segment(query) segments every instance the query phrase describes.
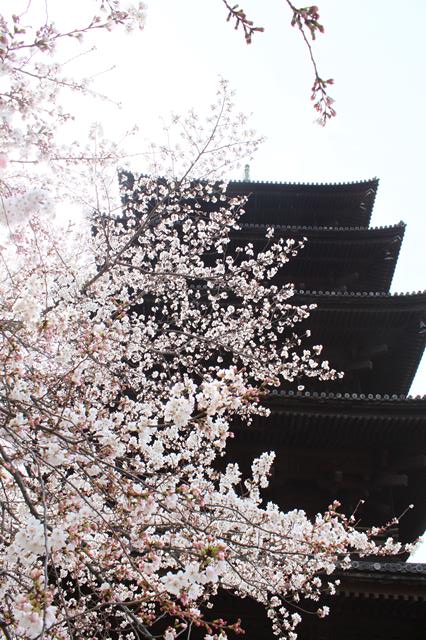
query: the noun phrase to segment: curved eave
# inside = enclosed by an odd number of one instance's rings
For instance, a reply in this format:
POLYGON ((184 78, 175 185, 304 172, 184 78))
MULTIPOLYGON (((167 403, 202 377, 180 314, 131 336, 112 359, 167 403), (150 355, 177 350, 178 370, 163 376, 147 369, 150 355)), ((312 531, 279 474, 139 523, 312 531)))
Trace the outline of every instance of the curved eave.
POLYGON ((424 464, 426 464, 426 399, 418 401, 381 402, 345 400, 336 402, 324 399, 300 397, 276 397, 272 395, 263 402, 272 411, 268 418, 260 417, 254 418, 253 427, 235 426, 243 440, 259 440, 266 446, 302 446, 310 448, 333 446, 342 447, 376 447, 382 445, 414 448, 418 448, 418 453, 424 456, 424 464))
MULTIPOLYGON (((289 282, 293 282, 297 288, 310 289, 328 289, 338 291, 372 291, 389 292, 405 230, 405 224, 401 222, 395 226, 372 229, 364 229, 284 226, 274 226, 275 238, 281 237, 299 239, 308 238, 304 248, 284 266, 274 280, 275 284, 289 282)), ((233 233, 234 242, 252 242, 259 250, 265 246, 267 225, 243 224, 239 230, 233 233)))
POLYGON ((356 191, 361 187, 368 187, 373 186, 378 187, 379 179, 375 177, 368 179, 345 182, 296 182, 291 181, 287 182, 275 181, 233 180, 229 181, 228 186, 233 187, 234 185, 238 186, 244 186, 252 190, 257 189, 276 190, 280 191, 285 190, 293 190, 298 191, 302 189, 316 190, 341 191, 356 191))
POLYGON ((346 379, 334 384, 333 391, 351 391, 363 393, 396 394, 407 394, 421 359, 425 347, 426 337, 426 291, 415 294, 354 293, 338 293, 332 292, 297 292, 294 299, 298 304, 307 305, 313 304, 317 305, 307 322, 311 330, 314 341, 324 346, 324 355, 336 367, 347 373, 346 379), (356 370, 359 389, 347 386, 355 376, 356 370))
POLYGON ((337 571, 335 575, 340 578, 341 582, 337 589, 338 594, 346 598, 362 597, 364 598, 397 601, 411 601, 415 603, 423 603, 426 599, 426 564, 413 564, 404 562, 360 561, 353 561, 350 569, 346 571, 337 571))
POLYGON ((413 541, 423 532, 426 525, 426 505, 424 501, 424 483, 426 479, 426 400, 383 402, 345 400, 337 402, 301 397, 286 398, 281 394, 270 397, 264 403, 271 411, 269 416, 254 416, 252 425, 235 424, 233 428, 235 438, 230 442, 227 461, 238 460, 247 473, 247 463, 265 451, 275 451, 277 457, 267 497, 285 508, 301 507, 312 515, 324 509, 332 499, 338 499, 350 514, 361 497, 366 500, 360 515, 365 526, 386 522, 402 513, 411 502, 415 506, 401 521, 398 531, 402 541, 413 541))
POLYGON ((320 291, 300 290, 295 292, 298 301, 306 300, 306 303, 313 303, 322 304, 325 302, 332 302, 338 304, 349 305, 353 304, 358 305, 389 305, 389 309, 400 307, 408 307, 418 309, 426 309, 426 291, 410 292, 390 293, 370 291, 353 292, 320 291))
POLYGON ((405 234, 406 224, 402 221, 392 225, 386 225, 374 227, 350 227, 344 226, 338 227, 299 225, 292 225, 276 224, 272 225, 252 223, 245 223, 242 220, 241 229, 235 233, 239 235, 258 236, 263 237, 272 226, 277 237, 288 237, 292 233, 298 236, 306 236, 333 239, 339 242, 349 239, 360 239, 369 238, 375 236, 382 238, 388 237, 393 238, 397 235, 405 234))
POLYGON ((376 576, 387 574, 395 575, 402 578, 405 575, 419 576, 424 580, 426 580, 426 563, 395 562, 379 561, 381 560, 369 561, 360 560, 356 561, 352 561, 350 571, 351 573, 357 571, 364 573, 370 573, 376 576))
POLYGON ((426 395, 414 397, 402 395, 342 393, 298 391, 276 391, 265 396, 265 403, 275 412, 280 413, 280 409, 301 406, 304 411, 310 411, 312 407, 321 407, 333 412, 344 413, 348 411, 355 412, 361 415, 366 412, 383 416, 387 414, 394 416, 401 414, 405 416, 412 415, 417 415, 425 420, 426 426, 426 395))
POLYGON ((274 224, 290 224, 319 226, 355 226, 368 227, 378 186, 378 179, 374 179, 351 183, 327 184, 268 183, 246 182, 229 182, 227 191, 229 195, 243 195, 250 196, 245 208, 246 212, 242 219, 246 222, 274 224))

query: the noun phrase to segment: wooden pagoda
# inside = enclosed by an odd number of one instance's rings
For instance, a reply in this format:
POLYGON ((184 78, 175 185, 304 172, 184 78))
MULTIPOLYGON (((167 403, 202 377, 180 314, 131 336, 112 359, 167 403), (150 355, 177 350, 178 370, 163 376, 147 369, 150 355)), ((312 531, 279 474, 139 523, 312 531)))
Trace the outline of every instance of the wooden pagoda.
MULTIPOLYGON (((268 399, 271 415, 267 418, 258 418, 251 429, 236 427, 228 458, 238 459, 242 468, 263 451, 276 450, 277 458, 267 497, 284 509, 303 508, 310 516, 325 510, 332 500, 339 499, 345 512, 351 513, 361 499, 366 501, 359 513, 361 526, 378 525, 397 517, 413 504, 392 532, 393 537, 405 542, 414 541, 426 528, 426 398, 411 398, 407 395, 423 352, 426 338, 426 293, 390 294, 389 290, 405 229, 403 222, 388 227, 370 228, 370 220, 379 181, 375 179, 351 184, 312 185, 233 182, 228 187, 229 194, 250 194, 238 238, 263 246, 266 227, 275 226, 275 236, 309 239, 306 248, 281 271, 280 282, 294 282, 297 291, 296 302, 318 304, 308 321, 315 344, 324 344, 323 356, 336 368, 345 371, 344 378, 335 382, 313 384, 301 393, 285 388, 268 399)), ((358 561, 341 576, 341 584, 331 604, 333 611, 325 621, 308 615, 299 630, 300 640, 423 640, 426 636, 426 565, 405 563, 403 557, 396 560, 358 561)), ((220 606, 244 617, 247 640, 266 640, 272 637, 269 623, 260 610, 251 603, 224 599, 220 606)))

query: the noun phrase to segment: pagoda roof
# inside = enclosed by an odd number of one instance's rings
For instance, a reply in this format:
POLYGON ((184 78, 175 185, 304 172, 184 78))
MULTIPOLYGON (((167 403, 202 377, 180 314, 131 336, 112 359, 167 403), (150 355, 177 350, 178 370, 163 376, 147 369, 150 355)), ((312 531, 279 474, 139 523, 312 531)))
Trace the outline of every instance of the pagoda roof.
MULTIPOLYGON (((302 335, 306 326, 311 332, 311 338, 303 338, 303 344, 307 349, 320 343, 324 347, 321 358, 329 361, 333 368, 344 373, 343 378, 319 382, 314 378, 306 378, 300 381, 311 391, 367 394, 407 395, 422 356, 426 341, 426 292, 393 294, 377 292, 296 291, 292 300, 294 304, 308 307, 314 305, 309 317, 296 327, 297 334, 302 335)), ((199 285, 201 291, 206 289, 206 285, 199 285)))
POLYGON ((237 424, 233 426, 234 436, 227 447, 226 462, 238 460, 244 477, 250 474, 251 461, 266 451, 275 451, 277 456, 274 465, 270 485, 264 492, 265 499, 274 501, 284 510, 302 508, 312 517, 323 510, 335 499, 341 503, 343 511, 348 515, 356 509, 360 499, 366 502, 357 511, 361 526, 382 525, 405 512, 410 504, 415 505, 401 519, 395 534, 404 542, 411 542, 424 532, 426 521, 425 485, 426 481, 426 398, 409 400, 357 400, 342 398, 334 402, 326 398, 273 395, 264 402, 271 411, 270 416, 255 416, 251 426, 237 424))
POLYGON ((341 582, 336 588, 337 594, 346 597, 380 598, 386 600, 410 600, 416 602, 426 602, 426 564, 421 563, 395 562, 391 560, 355 560, 351 562, 351 569, 344 571, 337 570, 335 575, 339 577, 341 582))
POLYGON ((289 390, 281 391, 274 391, 266 397, 271 398, 302 399, 303 402, 307 400, 324 400, 330 403, 334 402, 339 403, 350 400, 359 402, 361 407, 371 403, 373 406, 378 404, 391 405, 401 407, 405 410, 408 407, 426 401, 426 395, 421 395, 389 394, 374 394, 330 392, 306 391, 295 391, 289 390))
MULTIPOLYGON (((296 303, 304 305, 316 304, 317 307, 306 322, 312 331, 312 343, 324 345, 323 356, 331 362, 334 368, 343 371, 345 375, 343 380, 322 384, 322 391, 347 392, 398 395, 408 393, 410 387, 423 353, 426 340, 426 292, 399 294, 391 294, 378 292, 297 291, 294 299, 296 303)), ((313 383, 312 390, 317 390, 313 383)))
MULTIPOLYGON (((331 596, 324 592, 320 604, 329 606, 330 614, 323 620, 306 612, 314 613, 319 604, 310 600, 303 600, 298 604, 306 611, 297 630, 298 638, 302 640, 335 640, 339 639, 352 640, 424 640, 424 628, 426 589, 426 565, 397 562, 375 562, 353 561, 351 569, 344 571, 337 570, 330 576, 323 576, 325 582, 333 582, 337 578, 341 581, 336 587, 336 595, 331 596)), ((271 630, 271 623, 261 606, 250 598, 239 599, 225 591, 221 591, 214 599, 217 604, 217 611, 227 620, 241 618, 246 640, 272 640, 276 637, 271 630)), ((233 639, 238 637, 230 632, 229 637, 233 639)), ((292 613, 291 603, 289 608, 292 613)))
POLYGON ((426 563, 397 562, 376 560, 372 561, 362 560, 351 561, 351 572, 358 571, 364 573, 370 573, 374 576, 378 576, 382 574, 390 574, 401 578, 405 575, 419 576, 422 580, 426 580, 426 563))
POLYGON ((411 304, 415 306, 419 304, 423 305, 426 298, 426 290, 422 290, 409 292, 392 292, 394 293, 375 291, 343 292, 331 290, 296 290, 296 294, 298 298, 309 297, 313 296, 324 299, 332 299, 340 301, 344 299, 359 300, 368 300, 369 303, 374 300, 392 300, 392 305, 402 305, 411 304))
POLYGON ((284 183, 232 181, 228 185, 227 191, 229 195, 250 195, 242 221, 247 223, 303 225, 314 226, 351 226, 368 227, 370 221, 376 193, 378 186, 378 178, 350 183, 318 184, 284 183))
POLYGON ((426 565, 384 561, 362 561, 352 562, 352 568, 346 571, 336 571, 332 577, 338 577, 341 582, 336 587, 336 596, 330 597, 326 596, 326 603, 330 608, 330 615, 323 621, 307 615, 298 629, 300 640, 335 640, 340 637, 349 640, 357 640, 361 638, 367 640, 424 640, 424 621, 426 617, 426 565))
POLYGON ((405 231, 406 223, 402 220, 397 223, 390 225, 381 225, 372 227, 358 226, 341 226, 337 227, 333 226, 292 225, 278 224, 268 225, 270 224, 245 223, 244 220, 241 224, 241 233, 245 232, 264 235, 271 227, 276 231, 275 235, 279 237, 281 235, 287 236, 291 231, 306 235, 306 232, 327 232, 334 237, 339 242, 342 238, 342 232, 349 234, 355 233, 357 237, 361 233, 365 234, 366 238, 373 234, 385 235, 385 234, 393 236, 395 231, 399 232, 400 230, 405 231))
POLYGON ((402 541, 412 541, 423 532, 426 526, 426 398, 376 397, 362 397, 356 394, 339 394, 277 391, 265 397, 263 402, 270 410, 270 416, 254 416, 252 426, 234 424, 234 438, 230 441, 226 461, 238 460, 244 473, 248 473, 251 460, 265 451, 274 450, 277 454, 270 486, 266 491, 267 498, 277 502, 282 509, 303 508, 312 516, 320 511, 324 511, 333 499, 339 500, 345 513, 351 513, 361 498, 366 502, 359 511, 362 526, 380 525, 402 514, 411 503, 415 508, 407 512, 400 522, 397 533, 402 541))
MULTIPOLYGON (((309 447, 321 445, 346 446, 373 446, 383 444, 384 440, 389 445, 405 445, 408 438, 411 444, 426 448, 426 396, 419 398, 407 398, 403 396, 388 396, 341 393, 276 391, 265 397, 264 403, 271 411, 271 415, 267 419, 267 428, 264 418, 254 418, 253 430, 258 431, 261 438, 271 439, 271 445, 276 444, 303 445, 309 447)), ((244 429, 240 429, 244 439, 244 429)))
MULTIPOLYGON (((392 226, 374 228, 330 227, 321 227, 274 225, 274 237, 282 237, 299 239, 307 237, 307 241, 304 248, 283 267, 275 279, 274 283, 292 282, 298 289, 329 289, 339 291, 375 291, 388 292, 394 272, 405 230, 405 224, 401 222, 392 226)), ((260 249, 264 247, 266 242, 265 236, 268 226, 256 224, 243 224, 240 230, 234 232, 233 237, 237 241, 250 241, 260 249)))

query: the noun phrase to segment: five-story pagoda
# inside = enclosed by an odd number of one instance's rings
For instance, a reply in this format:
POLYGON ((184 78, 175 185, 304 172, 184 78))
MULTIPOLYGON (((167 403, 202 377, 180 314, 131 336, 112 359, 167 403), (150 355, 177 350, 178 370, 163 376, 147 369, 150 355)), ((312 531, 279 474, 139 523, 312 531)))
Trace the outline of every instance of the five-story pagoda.
MULTIPOLYGON (((280 283, 293 282, 297 290, 296 302, 318 305, 307 322, 315 342, 324 345, 323 356, 345 373, 344 378, 327 383, 315 383, 301 391, 282 389, 267 399, 272 414, 267 418, 259 417, 251 429, 235 428, 236 434, 229 453, 229 459, 238 459, 242 467, 262 451, 275 450, 277 457, 267 497, 284 509, 302 508, 311 516, 326 509, 332 500, 338 500, 348 515, 357 509, 360 528, 397 520, 391 534, 402 542, 412 542, 426 529, 426 399, 406 397, 424 350, 426 335, 426 293, 389 294, 390 287, 405 229, 403 221, 388 227, 371 228, 370 221, 379 180, 372 180, 348 184, 290 184, 235 182, 229 184, 228 193, 250 195, 237 238, 262 246, 267 227, 273 226, 275 237, 308 238, 306 246, 279 274, 280 283)), ((306 615, 298 633, 301 639, 346 640, 418 640, 425 638, 426 602, 426 565, 405 563, 406 558, 374 562, 356 561, 349 572, 343 573, 337 595, 330 602, 333 612, 325 622, 306 615)), ((270 625, 252 603, 237 604, 245 623, 248 639, 270 638, 270 625)), ((228 606, 235 610, 235 602, 228 601, 228 606)))

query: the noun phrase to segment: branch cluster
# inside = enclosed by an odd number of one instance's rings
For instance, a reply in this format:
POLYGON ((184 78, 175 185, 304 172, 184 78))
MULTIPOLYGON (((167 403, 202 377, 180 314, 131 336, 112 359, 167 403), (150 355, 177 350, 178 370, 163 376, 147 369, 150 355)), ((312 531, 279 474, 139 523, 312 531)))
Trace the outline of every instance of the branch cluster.
MULTIPOLYGON (((314 5, 305 7, 298 8, 289 0, 285 0, 292 13, 291 26, 298 28, 307 47, 309 55, 314 71, 314 83, 312 87, 311 99, 314 103, 314 108, 318 114, 317 121, 323 127, 330 119, 337 114, 333 106, 334 101, 328 94, 328 87, 334 83, 332 79, 324 80, 320 77, 316 61, 310 40, 315 40, 317 33, 324 33, 324 27, 319 21, 320 18, 318 6, 314 5)), ((244 10, 237 5, 232 6, 227 0, 222 0, 228 11, 227 21, 235 20, 235 29, 242 27, 245 39, 248 45, 252 42, 252 37, 255 32, 264 32, 263 27, 253 27, 253 21, 249 20, 244 10)))
MULTIPOLYGON (((149 150, 158 174, 154 178, 120 171, 120 197, 115 200, 103 175, 117 156, 93 133, 97 153, 90 157, 76 143, 61 165, 53 133, 62 121, 49 101, 56 100, 61 69, 50 58, 44 71, 38 56, 53 50, 61 35, 45 24, 26 42, 16 15, 9 24, 3 19, 2 62, 10 87, 1 97, 0 113, 6 153, 0 160, 0 212, 6 240, 0 247, 0 548, 0 630, 10 640, 79 640, 83 638, 113 638, 119 640, 188 637, 196 626, 207 640, 224 640, 230 631, 242 632, 239 620, 224 620, 209 610, 219 589, 255 600, 265 606, 276 636, 295 640, 301 598, 322 618, 328 611, 320 602, 323 591, 333 592, 334 586, 328 577, 337 566, 349 566, 351 555, 396 553, 401 547, 391 540, 379 547, 368 533, 357 531, 354 520, 339 513, 337 503, 311 522, 300 509, 285 514, 273 503, 264 504, 261 493, 268 483, 275 453, 266 451, 252 462, 250 472, 244 475, 236 462, 222 463, 235 418, 249 425, 254 415, 267 415, 261 398, 279 385, 314 378, 325 381, 339 374, 320 358, 321 347, 305 348, 303 324, 313 308, 292 303, 293 287, 273 284, 278 270, 302 248, 303 242, 274 237, 272 228, 258 244, 239 244, 237 233, 247 199, 228 195, 219 173, 255 149, 259 141, 251 133, 243 116, 235 114, 228 85, 223 83, 205 121, 193 113, 172 119, 178 142, 149 150), (79 229, 53 223, 54 210, 67 206, 65 184, 68 180, 79 186, 86 211, 79 229), (49 175, 30 169, 43 156, 49 175), (37 91, 30 92, 22 74, 31 78, 37 91), (19 173, 9 170, 19 160, 19 173)), ((104 28, 124 23, 133 13, 112 0, 99 5, 106 13, 104 28)), ((82 32, 71 28, 63 36, 82 32)))
POLYGON ((261 27, 255 27, 253 21, 247 18, 246 12, 237 5, 232 5, 226 0, 222 0, 226 7, 229 13, 228 14, 227 21, 233 20, 235 25, 236 30, 241 26, 244 34, 245 40, 247 44, 251 44, 253 34, 257 32, 263 32, 265 28, 261 27))

